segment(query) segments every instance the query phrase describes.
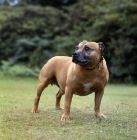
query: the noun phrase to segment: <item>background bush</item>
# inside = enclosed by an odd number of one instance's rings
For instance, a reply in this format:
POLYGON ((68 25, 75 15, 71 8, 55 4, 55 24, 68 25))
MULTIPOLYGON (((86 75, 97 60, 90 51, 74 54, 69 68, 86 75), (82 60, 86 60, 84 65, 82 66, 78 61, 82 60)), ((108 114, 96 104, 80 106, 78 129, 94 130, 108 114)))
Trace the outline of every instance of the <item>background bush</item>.
POLYGON ((72 53, 76 45, 83 40, 94 41, 99 42, 103 41, 107 49, 105 55, 110 73, 110 82, 137 82, 137 62, 137 54, 136 56, 137 49, 137 45, 136 41, 137 35, 137 1, 135 0, 129 1, 131 0, 118 0, 114 1, 106 0, 96 1, 92 0, 79 0, 78 2, 69 6, 59 6, 55 7, 47 6, 42 7, 39 5, 30 5, 26 3, 22 3, 19 5, 14 7, 2 6, 0 8, 0 60, 1 61, 0 66, 4 65, 3 60, 8 62, 9 66, 18 65, 24 65, 30 69, 34 70, 34 66, 35 67, 41 68, 44 63, 50 58, 55 55, 66 55, 71 56, 72 53))

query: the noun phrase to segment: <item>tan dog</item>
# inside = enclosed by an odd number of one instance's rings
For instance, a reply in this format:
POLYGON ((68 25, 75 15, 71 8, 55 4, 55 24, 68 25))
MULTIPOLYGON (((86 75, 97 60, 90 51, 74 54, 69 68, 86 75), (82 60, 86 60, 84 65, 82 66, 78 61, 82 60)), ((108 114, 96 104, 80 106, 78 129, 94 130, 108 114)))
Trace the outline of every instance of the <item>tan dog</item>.
POLYGON ((38 85, 37 90, 37 94, 34 101, 34 106, 32 110, 33 114, 38 112, 38 106, 41 94, 45 87, 46 87, 50 84, 54 84, 58 86, 59 90, 56 95, 56 109, 61 109, 60 106, 60 100, 63 94, 65 94, 64 112, 62 116, 61 120, 69 120, 70 118, 70 107, 73 94, 76 94, 81 96, 85 96, 93 92, 95 92, 95 106, 94 108, 96 117, 101 118, 105 118, 105 116, 101 113, 100 108, 101 100, 104 92, 104 88, 108 81, 109 75, 105 60, 103 57, 103 52, 105 49, 105 47, 102 42, 99 43, 84 41, 77 45, 75 51, 72 56, 73 57, 58 56, 51 58, 43 67, 40 73, 38 85))

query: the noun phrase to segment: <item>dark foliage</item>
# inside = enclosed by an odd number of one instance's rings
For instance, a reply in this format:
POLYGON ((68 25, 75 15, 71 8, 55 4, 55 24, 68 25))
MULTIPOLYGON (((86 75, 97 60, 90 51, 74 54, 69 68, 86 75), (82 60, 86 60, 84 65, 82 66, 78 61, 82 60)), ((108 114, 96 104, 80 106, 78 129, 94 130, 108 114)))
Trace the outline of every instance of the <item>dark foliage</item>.
POLYGON ((78 1, 79 0, 27 0, 27 3, 32 4, 36 4, 34 5, 39 4, 42 6, 47 6, 48 5, 57 7, 63 5, 70 5, 78 1))
POLYGON ((136 74, 137 66, 137 54, 136 56, 137 48, 137 25, 136 27, 137 19, 137 2, 133 0, 132 1, 126 0, 125 1, 119 0, 114 1, 104 0, 99 1, 91 0, 82 0, 70 6, 65 7, 55 8, 48 6, 44 7, 27 5, 27 4, 13 8, 9 7, 1 7, 0 20, 0 61, 4 60, 10 63, 10 65, 19 64, 24 64, 30 67, 34 67, 38 66, 39 68, 50 58, 55 55, 71 55, 75 47, 80 41, 84 40, 100 42, 100 41, 104 42, 107 49, 105 56, 107 60, 108 65, 110 73, 111 81, 120 82, 137 82, 137 72, 136 74))

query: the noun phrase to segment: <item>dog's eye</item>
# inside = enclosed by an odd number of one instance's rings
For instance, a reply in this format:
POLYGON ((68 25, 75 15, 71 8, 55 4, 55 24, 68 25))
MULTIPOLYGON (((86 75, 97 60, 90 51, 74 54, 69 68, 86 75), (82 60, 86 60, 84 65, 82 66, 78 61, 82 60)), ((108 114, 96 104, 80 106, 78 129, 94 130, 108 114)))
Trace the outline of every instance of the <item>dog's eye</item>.
POLYGON ((91 49, 87 46, 85 46, 84 49, 85 51, 89 51, 91 49))

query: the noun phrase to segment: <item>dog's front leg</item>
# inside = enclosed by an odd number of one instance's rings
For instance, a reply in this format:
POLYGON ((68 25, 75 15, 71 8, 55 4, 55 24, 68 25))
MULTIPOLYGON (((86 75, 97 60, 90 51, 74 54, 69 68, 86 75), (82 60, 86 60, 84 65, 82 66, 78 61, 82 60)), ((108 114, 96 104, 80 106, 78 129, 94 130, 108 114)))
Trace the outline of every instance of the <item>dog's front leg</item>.
POLYGON ((66 86, 65 93, 65 97, 64 110, 61 120, 66 120, 64 121, 69 120, 70 120, 70 107, 72 99, 73 94, 72 94, 71 90, 67 87, 66 86))
POLYGON ((106 118, 106 116, 101 113, 100 108, 101 101, 104 93, 104 89, 100 90, 95 92, 95 107, 94 108, 95 112, 95 116, 98 118, 106 118))

